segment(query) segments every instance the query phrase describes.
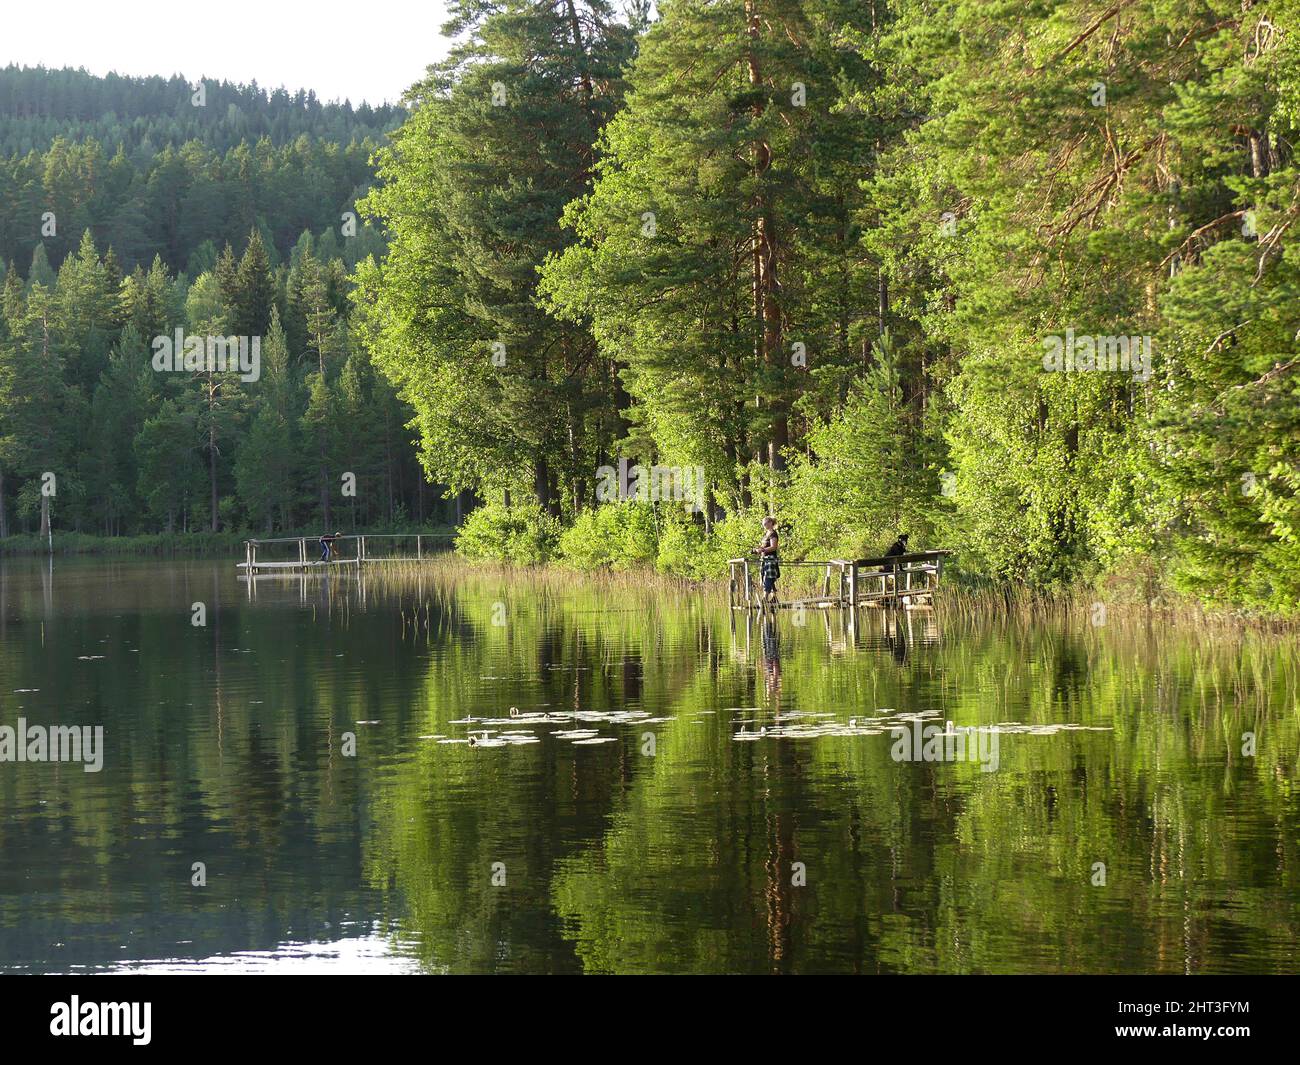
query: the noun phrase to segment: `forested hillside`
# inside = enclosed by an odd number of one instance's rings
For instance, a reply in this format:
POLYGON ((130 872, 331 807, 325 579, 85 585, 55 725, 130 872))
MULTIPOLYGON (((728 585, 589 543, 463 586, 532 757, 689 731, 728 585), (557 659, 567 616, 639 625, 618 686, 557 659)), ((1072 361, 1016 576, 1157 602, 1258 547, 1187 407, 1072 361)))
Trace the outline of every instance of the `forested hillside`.
POLYGON ((380 181, 365 206, 392 236, 387 261, 357 268, 368 347, 417 412, 426 461, 439 478, 490 498, 461 536, 467 550, 522 559, 561 555, 581 564, 653 562, 669 570, 717 574, 720 560, 755 541, 761 512, 780 514, 786 555, 845 556, 878 550, 904 530, 920 545, 954 546, 966 572, 1048 586, 1122 576, 1147 591, 1174 585, 1213 602, 1291 614, 1300 609, 1300 388, 1295 258, 1298 4, 1213 1, 1199 5, 1068 0, 1014 6, 982 0, 666 0, 633 45, 605 0, 457 2, 465 44, 412 95, 413 113, 380 160, 380 181), (618 458, 706 472, 707 507, 692 516, 676 501, 597 505, 596 470, 618 458))
POLYGON ((397 525, 447 512, 418 472, 404 424, 411 415, 353 340, 347 274, 360 259, 383 252, 383 238, 355 215, 355 202, 371 180, 369 157, 399 111, 320 104, 314 97, 208 82, 202 106, 183 79, 94 78, 82 72, 10 69, 0 71, 0 142, 12 151, 0 164, 0 535, 49 527, 107 534, 206 529, 256 530, 397 525), (154 364, 158 338, 173 338, 181 336, 257 338, 260 363, 256 381, 231 371, 159 372, 154 364), (344 493, 344 474, 354 475, 355 492, 344 493))
MULTIPOLYGON (((0 262, 14 262, 25 271, 39 249, 56 269, 89 229, 101 250, 111 247, 119 264, 127 271, 161 256, 165 265, 194 277, 213 266, 224 244, 240 245, 257 226, 270 250, 285 259, 302 232, 340 231, 342 215, 366 189, 372 176, 368 158, 401 119, 401 108, 321 104, 313 95, 204 81, 197 89, 180 78, 93 77, 83 71, 18 68, 0 68, 0 262)), ((336 249, 348 266, 381 247, 370 232, 360 231, 357 238, 336 249)))
POLYGON ((59 136, 76 141, 93 138, 112 152, 122 145, 130 155, 142 149, 149 155, 168 146, 179 147, 193 139, 223 154, 243 141, 254 142, 265 137, 278 147, 304 136, 340 144, 381 137, 404 117, 401 106, 321 102, 311 90, 264 89, 205 78, 190 84, 180 77, 133 77, 110 73, 101 77, 82 70, 33 68, 10 65, 0 69, 0 154, 11 155, 44 150, 59 136))

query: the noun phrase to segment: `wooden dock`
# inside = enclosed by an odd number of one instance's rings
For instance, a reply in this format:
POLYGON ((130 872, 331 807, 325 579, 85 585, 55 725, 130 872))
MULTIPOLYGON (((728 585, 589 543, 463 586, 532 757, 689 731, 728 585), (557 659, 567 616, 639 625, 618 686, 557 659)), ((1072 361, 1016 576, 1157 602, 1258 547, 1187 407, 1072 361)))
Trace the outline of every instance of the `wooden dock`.
POLYGON ((264 573, 282 573, 319 570, 324 571, 352 568, 358 570, 364 565, 422 561, 434 553, 435 541, 447 541, 452 534, 377 534, 338 536, 335 541, 330 561, 319 561, 319 537, 252 539, 244 541, 245 560, 236 564, 243 577, 264 573), (272 557, 286 554, 292 557, 272 557))
POLYGON ((836 559, 823 561, 779 560, 783 576, 777 585, 778 602, 765 604, 758 582, 760 565, 758 556, 729 560, 729 604, 733 610, 760 610, 774 606, 781 609, 824 609, 846 607, 888 607, 923 608, 931 606, 940 584, 945 558, 953 553, 949 550, 942 549, 883 557, 852 560, 836 559), (792 599, 779 599, 781 584, 787 569, 807 567, 822 571, 821 593, 792 599))

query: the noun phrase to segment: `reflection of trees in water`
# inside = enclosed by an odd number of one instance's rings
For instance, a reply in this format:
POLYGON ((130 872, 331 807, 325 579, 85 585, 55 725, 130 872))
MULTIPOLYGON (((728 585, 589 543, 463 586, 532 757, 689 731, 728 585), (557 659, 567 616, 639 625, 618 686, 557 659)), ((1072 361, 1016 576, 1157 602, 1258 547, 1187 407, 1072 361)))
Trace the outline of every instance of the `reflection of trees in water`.
MULTIPOLYGON (((689 821, 653 811, 683 808, 700 754, 674 758, 678 744, 700 739, 698 731, 674 738, 655 774, 638 785, 653 790, 617 813, 599 867, 585 863, 586 878, 566 877, 558 892, 562 910, 588 929, 578 942, 584 961, 594 969, 737 968, 735 956, 692 953, 672 931, 672 907, 648 907, 658 914, 618 913, 619 899, 671 897, 659 884, 693 869, 719 869, 728 842, 751 839, 737 815, 765 795, 764 904, 765 956, 809 968, 817 957, 868 971, 1174 970, 1164 943, 1200 940, 1203 970, 1242 964, 1232 940, 1247 942, 1259 968, 1282 968, 1291 927, 1285 889, 1278 890, 1272 860, 1260 871, 1259 907, 1237 917, 1229 936, 1221 918, 1184 921, 1188 897, 1212 898, 1218 890, 1197 876, 1184 853, 1181 874, 1154 887, 1143 869, 1168 864, 1167 832, 1145 814, 1120 813, 1135 802, 1141 808, 1154 777, 1125 762, 1136 752, 1112 732, 1006 740, 1001 771, 989 775, 970 765, 896 765, 886 757, 887 743, 867 744, 860 739, 743 743, 735 760, 720 752, 715 777, 729 780, 716 823, 697 807, 689 821), (1108 853, 1110 869, 1131 870, 1104 893, 1088 883, 1092 863, 1108 853), (659 944, 633 956, 616 948, 616 929, 633 929, 659 944), (786 891, 792 854, 810 865, 807 894, 786 891), (655 846, 655 825, 675 823, 675 848, 655 846), (816 907, 816 925, 795 919, 802 898, 816 907), (761 788, 740 769, 747 761, 766 768, 761 788), (802 795, 783 794, 772 782, 798 779, 802 795), (1168 892, 1177 906, 1150 906, 1151 891, 1168 892), (676 855, 657 869, 647 867, 644 856, 676 855), (600 930, 612 937, 602 950, 600 930)), ((1247 709, 1238 703, 1224 721, 1183 704, 1183 728, 1171 735, 1144 711, 1155 678, 1169 665, 1188 676, 1209 665, 1187 659, 1193 636, 1172 656, 1169 647, 1081 647, 1047 627, 1008 638, 989 632, 960 632, 931 658, 908 658, 902 674, 881 670, 879 659, 862 658, 854 675, 873 695, 864 705, 938 709, 960 722, 1081 721, 1151 729, 1141 760, 1165 767, 1192 801, 1161 805, 1163 818, 1176 817, 1182 847, 1191 833, 1202 837, 1201 863, 1250 864, 1248 837, 1294 854, 1295 844, 1279 835, 1275 813, 1255 819, 1250 808, 1236 807, 1238 840, 1199 831, 1218 802, 1219 765, 1202 769, 1201 752, 1235 736, 1247 709), (1090 666, 1066 694, 1052 687, 1061 657, 1072 665, 1084 658, 1090 666)), ((792 704, 847 713, 843 676, 832 677, 815 643, 798 644, 781 659, 792 704)), ((745 926, 744 876, 691 879, 702 928, 745 926)), ((1296 682, 1277 645, 1261 693, 1276 716, 1296 682)), ((1277 812, 1284 799, 1261 766, 1237 764, 1229 775, 1277 812)), ((1220 668, 1247 678, 1251 672, 1220 661, 1220 668)), ((753 953, 739 967, 758 967, 753 953)))
MULTIPOLYGON (((0 783, 0 959, 39 958, 60 940, 69 964, 138 957, 270 948, 285 938, 334 938, 349 918, 379 913, 429 969, 552 971, 974 971, 1286 969, 1300 866, 1294 805, 1296 665, 1282 643, 1214 644, 1169 631, 1158 642, 1050 626, 947 625, 940 643, 931 618, 860 610, 856 643, 845 641, 844 616, 795 627, 787 611, 772 616, 773 629, 690 602, 623 602, 606 592, 511 596, 508 625, 490 624, 499 582, 422 589, 417 636, 414 593, 399 608, 372 583, 363 605, 344 579, 304 609, 296 584, 260 586, 256 603, 221 601, 207 634, 189 630, 190 587, 176 582, 169 611, 65 594, 55 579, 56 631, 9 619, 0 667, 58 707, 93 692, 87 719, 104 721, 112 759, 103 774, 7 772, 0 783), (878 708, 933 709, 961 725, 1013 720, 1111 725, 1114 732, 1002 737, 1000 771, 981 774, 978 764, 893 763, 888 735, 735 742, 738 718, 770 723, 796 710, 859 717, 878 708), (416 738, 465 732, 454 719, 545 704, 559 710, 640 707, 671 722, 603 727, 620 742, 582 748, 551 739, 529 747, 472 751, 416 738), (345 730, 362 735, 362 757, 342 759, 335 746, 345 730), (766 699, 762 663, 780 663, 780 699, 766 699), (191 861, 208 863, 210 888, 189 887, 191 861), (109 633, 105 662, 75 662, 109 633), (1256 758, 1239 756, 1244 730, 1260 736, 1256 758), (1094 861, 1107 863, 1108 887, 1088 884, 1094 861), (506 863, 507 886, 490 885, 492 862, 506 863), (792 862, 806 863, 808 886, 791 885, 792 862), (655 733, 655 757, 640 753, 645 731, 655 733), (908 653, 894 658, 901 622, 908 653)), ((44 608, 40 579, 2 588, 18 619, 44 608)))

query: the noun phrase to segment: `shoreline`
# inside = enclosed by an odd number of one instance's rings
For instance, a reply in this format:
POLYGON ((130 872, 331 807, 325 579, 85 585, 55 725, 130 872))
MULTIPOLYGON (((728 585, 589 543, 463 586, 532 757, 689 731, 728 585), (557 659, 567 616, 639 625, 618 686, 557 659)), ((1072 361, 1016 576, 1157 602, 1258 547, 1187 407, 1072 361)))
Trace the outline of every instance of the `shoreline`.
MULTIPOLYGON (((1300 617, 1257 613, 1229 607, 1214 607, 1168 588, 1155 589, 1155 597, 1145 601, 1137 582, 1114 576, 1104 579, 1107 583, 1045 589, 1002 583, 954 570, 935 609, 941 616, 955 613, 975 617, 1077 613, 1087 622, 1100 605, 1118 621, 1126 624, 1141 621, 1215 628, 1232 627, 1283 634, 1300 631, 1300 617)), ((557 560, 528 564, 470 557, 449 548, 421 561, 397 562, 383 574, 387 579, 454 568, 458 572, 538 584, 584 582, 669 592, 718 593, 726 590, 727 576, 696 578, 663 572, 650 565, 584 568, 557 560)), ((241 555, 247 533, 222 532, 164 533, 118 537, 68 532, 54 534, 52 554, 61 558, 230 560, 232 567, 241 555)), ((48 541, 35 534, 13 534, 0 540, 0 561, 49 557, 48 541)), ((421 529, 399 534, 432 536, 454 534, 454 529, 446 527, 431 530, 421 529)), ((320 533, 296 534, 314 540, 320 533)), ((384 535, 370 530, 356 535, 384 535)), ((1093 627, 1104 627, 1110 618, 1093 627)))
MULTIPOLYGON (((17 533, 0 539, 0 557, 64 556, 87 555, 135 557, 155 557, 168 555, 219 558, 241 556, 243 544, 250 539, 272 539, 245 532, 195 532, 142 534, 126 536, 105 536, 100 534, 56 531, 52 539, 53 551, 47 538, 34 533, 17 533)), ((426 529, 398 530, 396 535, 442 536, 454 532, 451 527, 442 526, 426 529)), ((320 529, 309 532, 284 533, 278 536, 317 540, 321 534, 320 529)), ((376 530, 367 530, 355 535, 384 535, 376 530)))

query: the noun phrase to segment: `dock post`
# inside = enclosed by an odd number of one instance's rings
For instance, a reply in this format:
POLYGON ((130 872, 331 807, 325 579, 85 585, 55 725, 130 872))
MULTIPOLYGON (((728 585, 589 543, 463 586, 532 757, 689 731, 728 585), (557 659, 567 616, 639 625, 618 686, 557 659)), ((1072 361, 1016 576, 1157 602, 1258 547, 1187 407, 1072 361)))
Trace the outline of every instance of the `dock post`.
POLYGON ((421 536, 417 533, 417 560, 422 559, 422 551, 421 536))
POLYGON ((246 551, 246 576, 251 577, 253 571, 252 558, 252 546, 251 541, 245 541, 246 551))
POLYGON ((858 567, 856 561, 849 562, 849 601, 851 607, 856 607, 858 599, 858 567))
POLYGON ((743 573, 745 589, 745 603, 747 610, 751 605, 751 587, 749 559, 743 560, 743 573))
POLYGON ((358 572, 364 559, 365 547, 365 537, 363 536, 358 537, 357 560, 358 572))

